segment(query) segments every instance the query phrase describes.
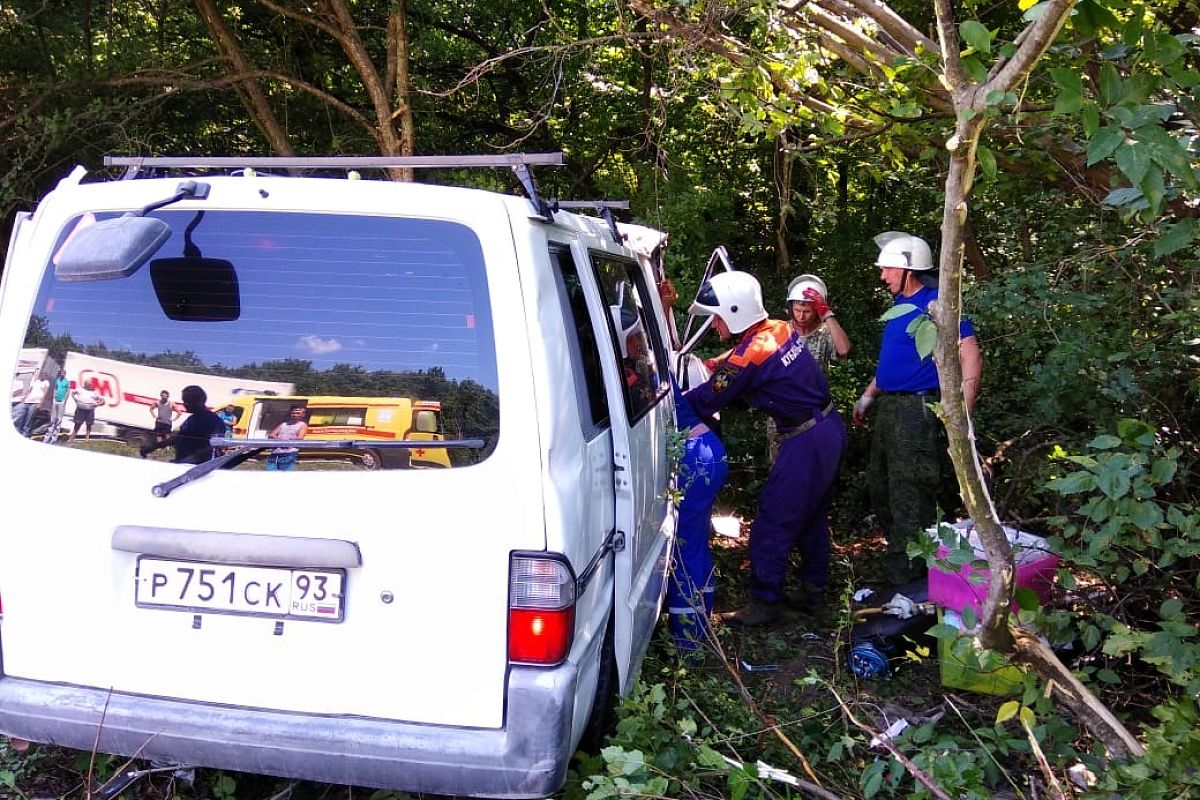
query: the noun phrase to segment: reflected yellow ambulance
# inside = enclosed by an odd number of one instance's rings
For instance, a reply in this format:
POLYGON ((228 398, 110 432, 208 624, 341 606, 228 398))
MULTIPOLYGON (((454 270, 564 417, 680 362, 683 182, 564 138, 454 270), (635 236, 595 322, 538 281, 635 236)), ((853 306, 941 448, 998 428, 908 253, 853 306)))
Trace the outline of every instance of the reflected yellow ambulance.
MULTIPOLYGON (((354 440, 358 442, 439 441, 444 439, 441 427, 441 402, 392 397, 312 396, 271 396, 254 395, 235 398, 229 405, 234 413, 233 437, 239 439, 262 439, 279 423, 288 419, 291 408, 298 405, 305 407, 307 426, 306 441, 354 440)), ((352 461, 369 470, 384 468, 438 468, 451 466, 448 453, 445 448, 402 448, 365 446, 341 450, 301 450, 301 459, 338 459, 352 461)))

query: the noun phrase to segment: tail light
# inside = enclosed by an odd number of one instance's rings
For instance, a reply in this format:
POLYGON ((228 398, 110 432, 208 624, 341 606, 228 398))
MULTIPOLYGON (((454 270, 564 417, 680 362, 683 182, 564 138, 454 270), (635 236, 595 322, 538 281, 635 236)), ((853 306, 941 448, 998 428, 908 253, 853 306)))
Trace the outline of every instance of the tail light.
POLYGON ((543 665, 556 665, 566 658, 573 640, 576 582, 569 565, 559 558, 524 554, 513 554, 510 563, 508 657, 510 662, 543 665))

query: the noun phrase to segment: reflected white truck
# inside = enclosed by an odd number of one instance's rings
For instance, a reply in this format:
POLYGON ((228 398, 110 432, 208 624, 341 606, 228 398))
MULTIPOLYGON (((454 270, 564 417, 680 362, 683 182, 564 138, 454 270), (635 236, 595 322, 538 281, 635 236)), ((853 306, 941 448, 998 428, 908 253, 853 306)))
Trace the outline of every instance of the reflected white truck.
MULTIPOLYGON (((215 410, 240 397, 256 395, 291 395, 294 389, 293 383, 235 378, 131 363, 70 351, 65 354, 64 368, 73 387, 85 385, 91 379, 106 403, 96 409, 93 435, 119 438, 136 447, 153 442, 154 418, 149 411, 158 402, 161 391, 166 390, 176 410, 185 415, 181 399, 183 387, 198 384, 207 393, 207 405, 215 410)), ((63 429, 70 430, 73 423, 73 403, 68 401, 63 429)))

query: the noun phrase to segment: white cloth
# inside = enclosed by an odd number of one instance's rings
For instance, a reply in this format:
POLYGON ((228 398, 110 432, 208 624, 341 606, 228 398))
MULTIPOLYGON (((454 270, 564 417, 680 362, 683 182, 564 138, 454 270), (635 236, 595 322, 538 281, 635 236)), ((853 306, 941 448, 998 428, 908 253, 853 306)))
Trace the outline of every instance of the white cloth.
POLYGON ((32 380, 23 402, 38 406, 42 404, 49 390, 50 386, 49 380, 43 378, 32 380))

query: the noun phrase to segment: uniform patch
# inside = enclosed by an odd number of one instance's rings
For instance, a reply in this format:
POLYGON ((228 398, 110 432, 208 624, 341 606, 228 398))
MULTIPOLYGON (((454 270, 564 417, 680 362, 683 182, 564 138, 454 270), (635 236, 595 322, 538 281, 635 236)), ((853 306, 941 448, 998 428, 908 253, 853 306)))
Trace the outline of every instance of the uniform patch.
POLYGON ((712 377, 710 383, 713 393, 720 393, 728 389, 730 381, 737 374, 737 370, 723 365, 712 377))

